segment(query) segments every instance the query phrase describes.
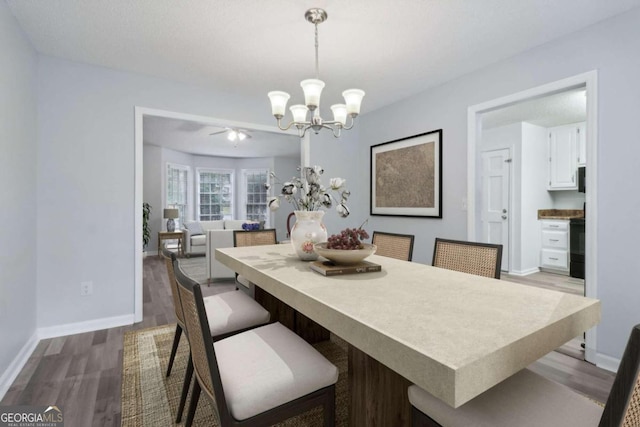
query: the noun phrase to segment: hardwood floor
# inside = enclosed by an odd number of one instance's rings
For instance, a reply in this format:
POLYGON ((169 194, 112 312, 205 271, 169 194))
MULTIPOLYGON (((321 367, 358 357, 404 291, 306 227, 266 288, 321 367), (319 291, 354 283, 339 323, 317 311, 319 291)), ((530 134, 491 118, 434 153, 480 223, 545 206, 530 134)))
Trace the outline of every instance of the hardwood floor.
MULTIPOLYGON (((143 276, 143 294, 144 316, 143 321, 134 325, 44 340, 40 342, 24 367, 2 400, 0 405, 56 405, 62 408, 65 418, 65 425, 70 427, 103 426, 121 426, 121 387, 123 340, 124 333, 128 331, 163 325, 175 322, 172 299, 164 262, 158 257, 145 257, 143 276)), ((219 282, 209 287, 203 286, 203 295, 208 295, 234 289, 234 283, 219 282)))
MULTIPOLYGON (((41 341, 5 396, 0 405, 57 405, 63 408, 67 427, 119 426, 121 415, 121 387, 123 336, 126 331, 168 324, 175 321, 170 290, 163 261, 157 257, 147 257, 144 261, 144 321, 134 325, 50 339, 41 341)), ((605 401, 615 375, 587 363, 557 352, 553 352, 532 365, 532 369, 541 374, 601 402, 605 401)), ((233 288, 232 284, 217 283, 211 287, 203 286, 203 294, 208 295, 233 288)), ((544 278, 528 277, 529 281, 541 281, 549 285, 544 278)))
MULTIPOLYGON (((553 380, 566 385, 581 393, 601 402, 606 402, 615 374, 597 367, 584 361, 584 349, 580 346, 584 342, 581 336, 569 342, 530 366, 532 370, 553 380)), ((584 280, 547 272, 539 272, 526 276, 515 276, 507 274, 502 274, 502 280, 579 295, 584 295, 584 280)))

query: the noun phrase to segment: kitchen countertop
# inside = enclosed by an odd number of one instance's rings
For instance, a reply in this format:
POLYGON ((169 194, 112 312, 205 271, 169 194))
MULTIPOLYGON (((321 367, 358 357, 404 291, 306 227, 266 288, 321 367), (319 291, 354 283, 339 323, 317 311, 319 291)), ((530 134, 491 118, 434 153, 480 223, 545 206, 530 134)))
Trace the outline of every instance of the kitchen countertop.
POLYGON ((565 219, 580 218, 584 218, 584 210, 572 209, 539 209, 538 212, 538 220, 551 219, 559 219, 563 220, 565 219))

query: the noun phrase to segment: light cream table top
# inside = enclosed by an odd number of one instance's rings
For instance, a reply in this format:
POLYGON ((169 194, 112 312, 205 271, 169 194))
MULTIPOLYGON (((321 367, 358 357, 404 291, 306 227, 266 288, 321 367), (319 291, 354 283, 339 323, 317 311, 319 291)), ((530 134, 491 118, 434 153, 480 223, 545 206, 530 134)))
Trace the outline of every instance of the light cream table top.
POLYGON ((310 270, 308 262, 299 261, 290 245, 275 245, 216 249, 215 258, 276 297, 414 383, 420 386, 453 407, 459 406, 525 367, 542 356, 594 326, 600 321, 600 304, 598 300, 492 279, 480 277, 374 255, 366 259, 382 265, 382 272, 326 277, 310 270))

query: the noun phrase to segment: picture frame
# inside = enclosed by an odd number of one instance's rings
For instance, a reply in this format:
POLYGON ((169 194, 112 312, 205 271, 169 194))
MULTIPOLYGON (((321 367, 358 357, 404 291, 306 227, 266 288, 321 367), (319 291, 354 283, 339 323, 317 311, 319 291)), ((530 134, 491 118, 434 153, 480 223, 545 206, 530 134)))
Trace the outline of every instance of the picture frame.
POLYGON ((370 215, 397 216, 442 218, 442 129, 428 132, 371 146, 370 151, 370 215))

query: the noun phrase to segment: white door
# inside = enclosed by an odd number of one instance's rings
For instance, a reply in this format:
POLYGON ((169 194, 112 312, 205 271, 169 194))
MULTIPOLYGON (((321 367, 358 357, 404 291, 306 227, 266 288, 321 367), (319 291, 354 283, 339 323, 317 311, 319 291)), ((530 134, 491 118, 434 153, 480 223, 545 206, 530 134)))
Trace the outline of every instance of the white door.
POLYGON ((509 264, 510 196, 510 169, 511 162, 510 149, 500 149, 482 152, 482 212, 481 217, 483 242, 503 245, 501 270, 509 271, 509 264))

